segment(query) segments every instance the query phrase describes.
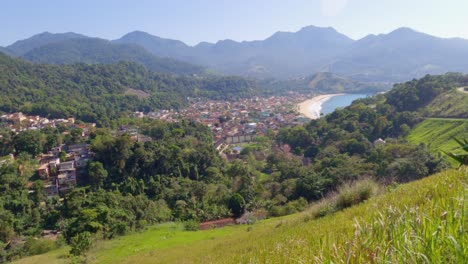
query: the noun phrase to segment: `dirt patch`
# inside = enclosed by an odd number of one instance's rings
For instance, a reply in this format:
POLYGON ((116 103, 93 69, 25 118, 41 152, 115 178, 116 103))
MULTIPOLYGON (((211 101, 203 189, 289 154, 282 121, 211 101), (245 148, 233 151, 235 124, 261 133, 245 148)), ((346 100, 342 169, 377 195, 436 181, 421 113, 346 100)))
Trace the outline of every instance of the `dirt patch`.
POLYGON ((468 93, 468 87, 461 87, 456 89, 459 90, 457 91, 464 93, 468 93))
POLYGON ((151 96, 150 95, 150 94, 144 91, 130 88, 123 94, 128 95, 134 95, 141 99, 145 99, 151 96))
POLYGON ((200 229, 203 230, 217 228, 223 227, 229 225, 235 225, 236 223, 236 221, 232 218, 226 218, 224 219, 217 220, 213 221, 210 221, 204 222, 200 224, 200 229))

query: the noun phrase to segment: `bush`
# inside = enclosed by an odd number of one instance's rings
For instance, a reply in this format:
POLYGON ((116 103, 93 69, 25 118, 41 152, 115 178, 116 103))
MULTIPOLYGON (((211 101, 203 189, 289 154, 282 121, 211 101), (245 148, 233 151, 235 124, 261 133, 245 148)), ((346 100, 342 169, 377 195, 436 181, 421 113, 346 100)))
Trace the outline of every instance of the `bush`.
POLYGON ((184 230, 187 231, 198 231, 200 226, 199 222, 194 220, 191 220, 184 222, 184 230))
POLYGON ((275 217, 287 215, 297 213, 303 211, 307 206, 307 200, 301 197, 300 199, 293 201, 288 202, 286 205, 282 206, 277 205, 270 208, 269 212, 268 212, 270 216, 275 217))
POLYGON ((365 179, 349 184, 345 184, 338 188, 338 195, 336 200, 336 204, 337 210, 341 210, 345 208, 349 207, 362 202, 377 194, 380 190, 380 186, 371 179, 365 179))
POLYGON ((322 217, 344 209, 360 203, 382 192, 382 188, 379 184, 374 181, 370 179, 362 179, 355 182, 349 183, 344 184, 338 188, 337 193, 332 194, 328 197, 324 198, 317 203, 310 207, 306 216, 304 220, 307 221, 322 217))
POLYGON ((91 233, 89 232, 82 232, 71 238, 70 244, 71 248, 70 250, 70 254, 77 256, 84 255, 86 251, 90 249, 93 243, 91 233))
POLYGON ((56 244, 54 241, 47 239, 38 239, 30 238, 26 241, 25 246, 25 251, 26 251, 28 255, 37 255, 45 253, 54 249, 56 249, 56 244))
POLYGON ((235 193, 230 199, 228 205, 228 206, 232 213, 236 218, 241 216, 244 212, 246 203, 243 197, 243 196, 238 193, 235 193))

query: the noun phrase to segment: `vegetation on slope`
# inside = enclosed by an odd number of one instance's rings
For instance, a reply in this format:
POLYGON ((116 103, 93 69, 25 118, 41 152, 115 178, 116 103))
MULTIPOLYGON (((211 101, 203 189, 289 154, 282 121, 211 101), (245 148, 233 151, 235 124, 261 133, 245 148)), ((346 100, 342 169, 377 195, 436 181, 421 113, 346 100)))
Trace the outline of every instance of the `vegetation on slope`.
POLYGON ((302 78, 284 80, 268 79, 260 81, 259 84, 262 89, 262 93, 266 94, 266 95, 286 93, 292 90, 298 92, 309 93, 313 92, 318 93, 366 93, 373 94, 388 90, 390 87, 381 84, 360 82, 355 80, 328 72, 321 72, 302 78))
POLYGON ((200 66, 198 66, 168 58, 160 58, 155 56, 140 46, 127 44, 114 44, 106 40, 91 38, 76 38, 72 39, 68 39, 44 45, 31 50, 22 55, 23 58, 34 62, 52 64, 71 64, 76 63, 99 64, 108 64, 117 63, 121 61, 133 62, 138 63, 143 65, 151 71, 178 74, 200 74, 204 73, 204 69, 200 66))
MULTIPOLYGON (((455 150, 459 145, 451 138, 464 138, 468 136, 468 120, 462 119, 429 118, 420 123, 413 129, 411 131, 407 138, 413 144, 426 144, 434 154, 442 152, 440 151, 450 152, 455 150)), ((456 165, 454 161, 450 160, 451 164, 455 166, 456 165)))
POLYGON ((102 126, 109 126, 112 120, 119 118, 132 111, 147 111, 164 108, 164 109, 179 108, 187 104, 187 97, 204 97, 229 99, 248 96, 252 96, 254 84, 241 78, 235 77, 213 77, 207 78, 185 77, 150 72, 143 67, 133 63, 123 62, 113 65, 90 65, 80 64, 59 66, 34 64, 0 54, 0 111, 7 112, 21 111, 26 113, 55 118, 62 118, 73 117, 86 122, 96 122, 102 126), (129 89, 141 90, 151 95, 143 99, 134 95, 124 94, 129 89))
MULTIPOLYGON (((394 88, 385 95, 388 104, 392 105, 394 107, 399 111, 406 111, 425 110, 424 107, 436 102, 435 100, 438 96, 462 86, 468 85, 468 75, 464 75, 459 73, 448 73, 444 75, 427 75, 420 79, 394 85, 394 88)), ((448 101, 444 103, 449 104, 453 102, 448 101)), ((457 108, 462 106, 453 105, 457 108)), ((443 97, 440 99, 445 101, 443 97)))
POLYGON ((438 117, 463 118, 468 118, 468 93, 460 91, 459 89, 451 89, 450 91, 443 93, 439 95, 429 104, 424 108, 423 113, 425 116, 438 117))
MULTIPOLYGON (((181 231, 181 226, 171 224, 156 227, 142 233, 122 237, 117 240, 99 242, 95 248, 90 251, 87 259, 92 263, 295 263, 340 263, 344 262, 357 263, 466 263, 468 254, 467 217, 468 173, 463 170, 456 171, 451 170, 418 181, 388 189, 387 194, 368 200, 364 204, 321 218, 310 217, 316 212, 316 206, 303 213, 287 217, 258 222, 251 226, 239 226, 196 232, 181 231)), ((58 263, 65 262, 63 250, 21 260, 17 263, 41 263, 46 260, 58 263)))
MULTIPOLYGON (((81 184, 86 187, 76 189, 66 196, 63 203, 55 203, 37 196, 26 197, 27 189, 24 183, 29 175, 18 175, 13 165, 0 178, 5 186, 10 186, 2 210, 11 217, 4 219, 5 235, 2 239, 6 244, 10 238, 24 235, 32 237, 37 235, 42 228, 55 228, 62 231, 67 241, 77 241, 76 237, 90 233, 99 238, 110 238, 143 228, 148 224, 168 220, 201 221, 225 217, 234 212, 230 202, 234 196, 242 204, 242 210, 263 210, 274 216, 289 214, 303 210, 307 203, 315 201, 336 190, 342 183, 359 179, 366 176, 385 183, 412 181, 440 171, 447 165, 438 157, 431 155, 424 146, 415 146, 405 141, 404 137, 421 119, 420 109, 426 105, 445 87, 444 80, 455 84, 464 80, 464 75, 449 75, 437 77, 428 76, 421 80, 399 85, 396 92, 357 101, 347 108, 338 110, 322 119, 313 121, 304 127, 300 126, 286 128, 270 139, 261 137, 242 152, 239 160, 229 163, 222 161, 212 146, 212 139, 207 128, 195 123, 182 121, 174 124, 145 120, 132 120, 127 122, 140 128, 143 134, 151 137, 153 141, 144 143, 131 141, 129 135, 113 136, 105 129, 95 130, 89 138, 95 158, 81 184), (404 98, 404 104, 392 97, 401 94, 415 93, 426 97, 423 89, 433 88, 433 97, 404 98), (408 111, 408 102, 419 104, 414 110, 408 111), (36 205, 45 200, 45 211, 36 205), (21 225, 19 221, 30 221, 30 226, 21 225), (22 205, 27 211, 17 209, 17 204, 22 205), (374 143, 377 138, 385 138, 387 142, 378 141, 374 143)), ((321 215, 331 213, 346 206, 346 202, 335 203, 321 215)), ((15 140, 22 136, 14 137, 10 134, 14 151, 20 152, 15 140)), ((17 257, 14 252, 8 251, 5 259, 17 257)), ((39 139, 49 138, 40 134, 45 132, 33 131, 39 139)))

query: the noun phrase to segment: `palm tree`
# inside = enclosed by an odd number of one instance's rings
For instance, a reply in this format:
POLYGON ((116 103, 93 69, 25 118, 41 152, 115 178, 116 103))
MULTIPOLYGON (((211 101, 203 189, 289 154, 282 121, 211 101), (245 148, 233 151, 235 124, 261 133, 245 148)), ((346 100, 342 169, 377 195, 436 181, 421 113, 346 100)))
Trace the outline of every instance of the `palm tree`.
POLYGON ((455 154, 451 152, 447 152, 443 151, 443 153, 455 160, 459 163, 459 167, 464 166, 468 166, 468 144, 468 140, 464 139, 462 140, 455 138, 453 139, 461 146, 456 149, 461 149, 467 152, 467 154, 455 154))

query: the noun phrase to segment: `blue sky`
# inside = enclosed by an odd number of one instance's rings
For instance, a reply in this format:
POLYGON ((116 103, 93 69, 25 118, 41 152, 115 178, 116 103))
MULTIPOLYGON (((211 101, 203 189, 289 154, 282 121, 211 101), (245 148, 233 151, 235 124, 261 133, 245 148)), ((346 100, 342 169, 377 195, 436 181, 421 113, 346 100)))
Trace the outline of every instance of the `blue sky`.
POLYGON ((355 39, 360 38, 370 33, 387 33, 399 27, 405 26, 440 37, 459 37, 468 38, 468 0, 308 0, 151 0, 0 0, 0 46, 6 46, 17 40, 27 38, 35 34, 46 31, 55 33, 72 31, 90 36, 115 39, 133 30, 141 30, 162 37, 182 40, 191 45, 204 41, 215 42, 222 39, 247 40, 263 39, 278 31, 296 31, 306 25, 330 26, 355 39))

